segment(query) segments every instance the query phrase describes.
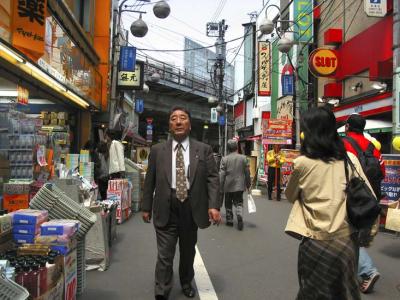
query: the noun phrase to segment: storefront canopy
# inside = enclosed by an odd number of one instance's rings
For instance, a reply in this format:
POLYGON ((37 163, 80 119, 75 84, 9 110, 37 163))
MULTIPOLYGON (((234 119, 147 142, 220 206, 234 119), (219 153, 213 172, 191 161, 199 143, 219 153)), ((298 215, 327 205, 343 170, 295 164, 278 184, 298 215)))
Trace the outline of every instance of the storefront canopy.
MULTIPOLYGON (((382 120, 366 120, 366 124, 365 129, 366 132, 374 133, 381 132, 391 132, 392 130, 392 126, 393 126, 391 122, 382 120)), ((340 133, 344 133, 345 129, 345 125, 344 125, 340 127, 339 127, 337 131, 340 133)))

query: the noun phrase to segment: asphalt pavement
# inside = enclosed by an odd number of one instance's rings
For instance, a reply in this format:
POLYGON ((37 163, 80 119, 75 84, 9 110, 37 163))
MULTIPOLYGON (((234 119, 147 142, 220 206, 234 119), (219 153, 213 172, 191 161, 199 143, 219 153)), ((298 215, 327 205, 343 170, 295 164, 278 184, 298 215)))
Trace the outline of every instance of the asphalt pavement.
MULTIPOLYGON (((219 300, 240 300, 263 299, 282 300, 295 299, 298 288, 297 275, 297 257, 298 241, 286 235, 284 229, 291 206, 285 199, 279 202, 267 200, 263 197, 255 197, 257 212, 249 215, 245 209, 243 231, 237 231, 235 222, 234 228, 224 225, 214 226, 198 232, 198 248, 211 282, 219 300)), ((117 228, 117 238, 111 249, 111 263, 109 269, 103 272, 90 270, 87 274, 87 284, 84 293, 78 298, 87 300, 124 299, 141 300, 154 299, 153 291, 154 273, 156 257, 156 244, 153 224, 144 224, 139 213, 117 228)), ((375 291, 371 294, 362 296, 362 299, 392 300, 400 298, 400 238, 387 233, 379 233, 369 251, 382 276, 375 286, 375 291)), ((181 293, 177 269, 177 256, 175 262, 175 284, 170 296, 170 300, 179 300, 188 299, 181 293)), ((211 299, 204 296, 201 300, 211 299)), ((200 299, 199 294, 193 299, 200 299)))

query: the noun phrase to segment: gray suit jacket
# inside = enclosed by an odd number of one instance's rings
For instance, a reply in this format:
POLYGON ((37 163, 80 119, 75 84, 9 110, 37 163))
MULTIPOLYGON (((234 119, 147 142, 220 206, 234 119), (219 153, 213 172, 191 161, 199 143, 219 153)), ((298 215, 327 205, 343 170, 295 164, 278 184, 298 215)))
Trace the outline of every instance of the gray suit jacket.
POLYGON ((222 158, 221 162, 220 171, 220 175, 221 191, 226 193, 227 192, 232 192, 243 191, 250 187, 251 183, 250 174, 248 166, 247 159, 244 155, 239 154, 236 152, 234 152, 222 158))
MULTIPOLYGON (((190 186, 189 193, 189 199, 192 210, 193 219, 199 228, 205 228, 210 225, 208 213, 208 209, 212 208, 219 209, 222 204, 219 195, 219 182, 218 173, 212 151, 210 146, 190 138, 189 155, 190 153, 190 162, 188 176, 190 186)), ((167 142, 158 144, 152 147, 150 153, 148 166, 144 186, 144 194, 142 206, 142 211, 148 212, 152 212, 154 225, 157 227, 163 227, 168 223, 170 212, 172 167, 172 140, 168 140, 167 142)))

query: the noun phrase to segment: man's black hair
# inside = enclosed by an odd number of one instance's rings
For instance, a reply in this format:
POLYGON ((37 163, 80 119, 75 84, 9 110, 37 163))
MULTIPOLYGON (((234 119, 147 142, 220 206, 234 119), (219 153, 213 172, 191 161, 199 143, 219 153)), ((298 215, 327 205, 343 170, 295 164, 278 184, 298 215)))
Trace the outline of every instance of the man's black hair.
POLYGON ((178 110, 185 112, 188 115, 190 123, 191 121, 191 115, 190 113, 185 107, 181 106, 175 106, 170 110, 169 115, 169 119, 173 113, 178 110))
POLYGON ((346 122, 348 125, 348 130, 354 132, 359 133, 363 133, 366 123, 366 121, 364 117, 362 115, 358 114, 351 114, 347 120, 346 122))

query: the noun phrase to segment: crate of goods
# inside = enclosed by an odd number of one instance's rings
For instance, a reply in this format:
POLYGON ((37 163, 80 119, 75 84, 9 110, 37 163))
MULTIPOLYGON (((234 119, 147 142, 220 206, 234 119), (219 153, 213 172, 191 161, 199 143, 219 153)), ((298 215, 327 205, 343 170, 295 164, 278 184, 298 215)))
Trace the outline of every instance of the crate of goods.
POLYGON ((35 239, 39 232, 40 226, 43 222, 47 221, 48 215, 47 211, 43 210, 22 209, 12 213, 12 227, 13 237, 14 241, 18 244, 35 244, 35 239))
POLYGON ((85 237, 89 230, 95 223, 97 219, 96 215, 89 210, 68 197, 63 191, 53 184, 48 183, 44 185, 30 202, 30 207, 37 209, 46 209, 49 213, 49 219, 69 219, 78 220, 80 224, 77 234, 77 295, 82 294, 86 283, 85 254, 85 237))
POLYGON ((29 207, 29 194, 4 194, 3 197, 3 209, 8 211, 11 212, 16 211, 20 209, 25 209, 29 207))

